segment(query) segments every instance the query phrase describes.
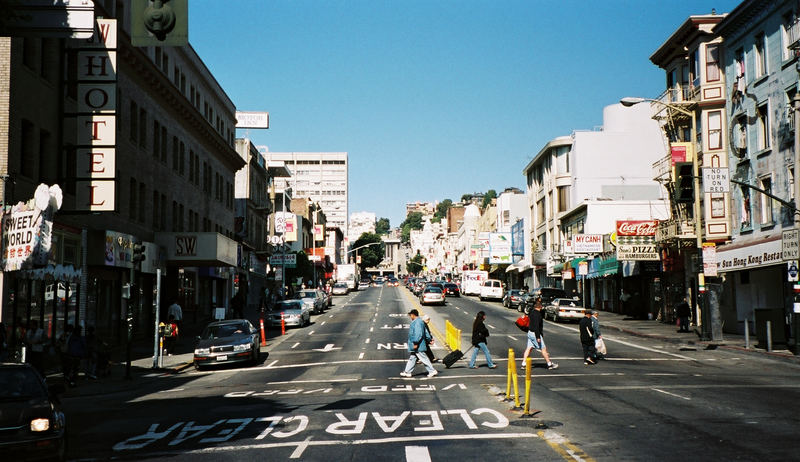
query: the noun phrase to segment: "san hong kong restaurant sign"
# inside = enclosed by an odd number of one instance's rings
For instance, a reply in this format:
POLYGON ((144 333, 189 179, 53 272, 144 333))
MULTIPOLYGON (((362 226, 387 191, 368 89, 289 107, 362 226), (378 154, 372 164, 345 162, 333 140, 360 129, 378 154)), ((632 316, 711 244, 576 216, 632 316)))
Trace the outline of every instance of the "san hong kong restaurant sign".
POLYGON ((9 212, 4 213, 2 234, 3 244, 3 263, 2 267, 4 271, 13 271, 46 265, 51 247, 53 215, 61 207, 62 199, 62 191, 58 185, 49 186, 40 183, 34 194, 34 198, 25 203, 21 202, 11 207, 9 212))

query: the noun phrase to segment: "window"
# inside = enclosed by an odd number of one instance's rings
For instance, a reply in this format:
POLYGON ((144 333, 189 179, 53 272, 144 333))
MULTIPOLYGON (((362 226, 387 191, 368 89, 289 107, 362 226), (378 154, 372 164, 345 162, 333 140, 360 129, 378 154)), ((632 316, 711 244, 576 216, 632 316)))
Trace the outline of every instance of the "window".
POLYGON ((781 32, 782 40, 782 44, 781 48, 782 52, 782 60, 788 60, 794 57, 792 50, 788 48, 792 43, 795 38, 792 35, 792 26, 795 21, 795 15, 793 11, 789 11, 782 16, 781 32))
POLYGON ((161 194, 160 199, 160 222, 159 229, 164 230, 166 229, 166 223, 167 219, 166 217, 167 211, 167 207, 166 196, 163 194, 161 194))
POLYGON ((183 233, 184 229, 184 206, 183 204, 179 204, 178 209, 178 231, 183 233))
POLYGON ((545 221, 545 207, 544 198, 537 200, 536 204, 537 220, 536 224, 537 226, 543 224, 545 221))
POLYGON ((160 138, 161 132, 160 124, 157 120, 153 120, 153 132, 154 136, 153 141, 153 157, 158 159, 159 157, 161 142, 160 138))
POLYGON ((177 171, 179 167, 179 150, 180 150, 179 146, 180 144, 178 138, 175 136, 173 136, 173 167, 172 165, 173 170, 177 171))
POLYGON ((794 165, 789 165, 787 168, 787 179, 789 191, 789 199, 793 202, 795 198, 794 173, 794 165))
POLYGON ((131 177, 129 185, 129 217, 132 221, 136 221, 136 215, 138 210, 137 205, 138 190, 137 185, 137 181, 131 177))
MULTIPOLYGON (((773 223, 772 214, 772 203, 773 199, 764 194, 760 194, 760 225, 770 225, 773 223)), ((771 193, 771 177, 767 176, 760 179, 759 181, 761 189, 767 193, 771 193)))
POLYGON ((691 85, 696 88, 700 86, 700 68, 699 49, 695 49, 690 54, 689 58, 691 85))
POLYGON ((129 114, 130 118, 129 122, 130 126, 130 140, 136 143, 137 141, 137 137, 139 134, 138 122, 139 114, 138 105, 133 101, 131 101, 129 114))
POLYGON ((757 108, 757 123, 758 149, 763 150, 768 148, 771 146, 770 139, 769 112, 768 114, 768 103, 765 102, 757 108))
POLYGON ((711 194, 711 218, 725 218, 725 194, 711 194))
POLYGON ((797 91, 794 85, 785 92, 786 121, 790 133, 794 133, 794 122, 795 118, 794 99, 797 91))
POLYGON ((178 224, 178 205, 176 201, 172 201, 172 230, 173 232, 177 232, 179 231, 178 224))
POLYGON ((736 119, 736 127, 734 133, 734 139, 732 140, 735 150, 738 154, 740 158, 745 155, 747 150, 747 125, 746 116, 742 115, 736 119))
POLYGON ((143 148, 145 147, 147 136, 147 114, 146 110, 142 108, 139 112, 139 131, 140 129, 139 138, 139 146, 143 148))
POLYGON ((708 150, 722 149, 722 128, 721 130, 722 116, 721 111, 713 111, 708 113, 708 150))
POLYGON ((167 163, 167 153, 168 137, 167 133, 166 126, 161 126, 161 135, 160 140, 161 146, 160 150, 161 162, 165 164, 167 163))
POLYGON ((21 175, 32 178, 34 176, 32 159, 34 159, 35 148, 34 129, 34 125, 30 121, 23 119, 21 122, 21 142, 19 162, 19 171, 21 175))
POLYGON ((720 51, 719 44, 708 44, 706 47, 706 81, 711 82, 720 80, 720 56, 719 58, 720 51))
POLYGON ((751 215, 750 192, 750 188, 746 186, 740 186, 740 191, 742 199, 740 205, 740 230, 745 231, 752 229, 751 215))
POLYGON ((756 36, 754 45, 755 59, 755 77, 758 78, 767 74, 767 61, 766 38, 765 33, 761 33, 756 36))
POLYGON ((53 158, 51 142, 52 138, 50 133, 45 130, 40 130, 39 137, 39 155, 38 162, 39 176, 40 180, 48 184, 56 182, 56 177, 57 175, 55 171, 56 163, 48 160, 53 158))
POLYGON ((31 37, 23 37, 22 40, 22 61, 25 66, 33 70, 37 61, 36 58, 37 53, 36 52, 37 46, 35 38, 31 37))
POLYGON ((189 183, 194 184, 195 180, 194 180, 195 157, 194 151, 190 149, 189 152, 189 183))
POLYGON ((179 150, 179 173, 180 175, 184 175, 185 169, 185 146, 183 142, 181 140, 179 150))
POLYGON ((154 231, 160 231, 159 223, 160 219, 159 196, 160 198, 158 191, 154 189, 152 197, 153 195, 152 204, 153 202, 152 214, 152 224, 154 231))
POLYGON ((568 186, 560 186, 557 188, 558 200, 558 212, 567 212, 569 205, 569 191, 568 186))
POLYGON ((139 183, 139 199, 138 208, 139 206, 138 214, 139 222, 144 223, 146 219, 145 217, 146 209, 146 188, 144 183, 139 183))
POLYGON ((735 53, 734 66, 735 66, 736 80, 742 80, 742 87, 743 89, 746 81, 745 76, 745 57, 743 48, 739 48, 735 53))

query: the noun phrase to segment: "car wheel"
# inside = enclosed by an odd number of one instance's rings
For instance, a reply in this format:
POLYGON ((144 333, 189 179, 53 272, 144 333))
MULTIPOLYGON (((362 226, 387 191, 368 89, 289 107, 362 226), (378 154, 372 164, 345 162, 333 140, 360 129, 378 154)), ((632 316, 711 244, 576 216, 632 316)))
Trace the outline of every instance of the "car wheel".
POLYGON ((202 366, 200 366, 196 361, 194 364, 195 370, 200 371, 202 370, 202 366))

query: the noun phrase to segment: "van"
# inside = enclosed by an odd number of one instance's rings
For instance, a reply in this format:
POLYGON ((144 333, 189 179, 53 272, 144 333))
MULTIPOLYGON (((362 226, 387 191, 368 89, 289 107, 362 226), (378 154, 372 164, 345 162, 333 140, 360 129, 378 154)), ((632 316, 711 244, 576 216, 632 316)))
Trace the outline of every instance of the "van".
POLYGON ((500 280, 492 279, 487 279, 482 283, 479 297, 481 301, 488 299, 502 300, 503 294, 503 285, 500 280))

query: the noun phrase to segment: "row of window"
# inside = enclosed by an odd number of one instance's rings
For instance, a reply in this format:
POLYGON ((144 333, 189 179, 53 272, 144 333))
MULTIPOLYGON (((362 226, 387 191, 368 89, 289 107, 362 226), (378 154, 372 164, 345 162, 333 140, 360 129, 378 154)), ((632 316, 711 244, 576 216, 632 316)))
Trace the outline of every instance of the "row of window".
MULTIPOLYGON (((166 165, 168 161, 168 148, 171 143, 172 161, 172 170, 179 175, 184 177, 187 173, 187 164, 186 159, 187 151, 185 143, 174 134, 170 141, 166 126, 161 125, 159 121, 153 119, 152 154, 153 158, 166 165)), ((225 179, 224 175, 214 171, 212 166, 204 160, 202 166, 202 191, 208 195, 214 193, 214 199, 224 203, 229 209, 233 209, 234 197, 234 185, 225 179)), ((148 136, 148 115, 146 109, 138 106, 136 102, 131 99, 129 107, 129 118, 128 123, 131 142, 141 148, 146 148, 148 136)), ((200 157, 192 150, 188 149, 188 182, 196 186, 201 186, 200 163, 200 157)), ((117 123, 118 128, 125 124, 117 123)))
MULTIPOLYGON (((235 131, 225 123, 224 118, 220 117, 219 112, 215 112, 214 107, 207 98, 203 98, 200 89, 190 82, 188 98, 194 108, 199 111, 201 100, 203 100, 203 115, 207 122, 216 128, 214 129, 232 146, 234 145, 235 131)), ((163 47, 154 47, 154 62, 159 69, 168 77, 170 68, 169 61, 169 56, 163 49, 163 47)), ((187 96, 186 90, 187 84, 186 74, 182 72, 181 67, 176 63, 173 68, 172 82, 182 95, 187 96)))
POLYGON ((147 211, 149 207, 151 214, 149 223, 154 231, 189 232, 216 232, 232 238, 233 234, 230 228, 215 222, 204 216, 201 225, 199 213, 191 209, 185 210, 184 204, 173 200, 171 206, 170 222, 168 227, 168 207, 166 195, 154 189, 152 193, 152 200, 147 202, 147 186, 142 182, 138 182, 134 177, 129 180, 128 203, 128 214, 131 221, 147 224, 147 211))

